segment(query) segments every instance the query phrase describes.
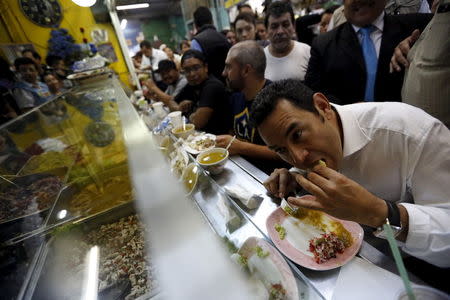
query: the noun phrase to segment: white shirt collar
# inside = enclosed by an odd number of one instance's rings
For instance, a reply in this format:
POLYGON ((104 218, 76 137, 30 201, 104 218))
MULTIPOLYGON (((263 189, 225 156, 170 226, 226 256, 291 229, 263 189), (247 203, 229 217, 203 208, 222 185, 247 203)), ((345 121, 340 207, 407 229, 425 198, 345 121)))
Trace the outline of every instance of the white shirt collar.
POLYGON ((344 141, 343 150, 343 156, 346 157, 356 152, 362 148, 371 140, 369 136, 365 133, 365 130, 361 127, 359 122, 352 111, 350 105, 343 106, 332 104, 336 110, 340 118, 342 126, 343 136, 344 141))
MULTIPOLYGON (((376 27, 376 28, 382 32, 383 32, 384 26, 384 20, 385 12, 383 11, 372 23, 372 25, 376 27)), ((361 27, 351 24, 354 29, 357 34, 358 32, 361 27)))

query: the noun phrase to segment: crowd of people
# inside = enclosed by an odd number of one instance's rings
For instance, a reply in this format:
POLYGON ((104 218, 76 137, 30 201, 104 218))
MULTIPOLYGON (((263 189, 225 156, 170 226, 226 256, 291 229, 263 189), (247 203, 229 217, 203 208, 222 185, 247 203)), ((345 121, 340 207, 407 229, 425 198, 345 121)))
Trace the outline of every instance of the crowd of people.
MULTIPOLYGON (((181 111, 197 130, 217 134, 217 146, 224 147, 236 136, 229 149, 231 155, 242 155, 271 175, 264 185, 274 197, 286 198, 294 205, 321 210, 339 218, 354 221, 374 229, 376 237, 384 237, 383 226, 387 219, 393 227, 404 252, 441 268, 450 268, 450 192, 445 188, 450 180, 450 39, 450 6, 447 0, 435 0, 431 6, 424 0, 413 0, 415 12, 408 3, 406 12, 401 1, 381 0, 345 0, 343 6, 331 5, 318 14, 296 18, 289 1, 275 1, 266 9, 264 19, 258 19, 249 5, 242 6, 230 30, 220 32, 215 28, 210 10, 206 7, 198 7, 193 15, 196 33, 191 40, 181 42, 178 56, 166 43, 156 48, 148 41, 142 41, 133 61, 148 100, 163 102, 171 111, 181 111), (302 188, 310 194, 302 197, 293 197, 298 188, 302 188)), ((35 52, 29 51, 15 62, 16 77, 2 61, 2 91, 11 91, 16 100, 3 104, 9 111, 3 118, 25 111, 60 93, 67 73, 62 60, 57 57, 47 57, 45 67, 35 52)))
POLYGON ((22 50, 22 56, 16 59, 11 67, 6 60, 0 57, 0 91, 2 96, 1 107, 0 109, 1 113, 0 124, 7 122, 32 109, 63 93, 67 89, 71 87, 70 81, 66 79, 70 71, 66 66, 62 57, 54 55, 48 55, 43 64, 41 56, 34 50, 29 49, 22 50))
MULTIPOLYGON (((388 13, 389 0, 345 0, 343 6, 330 6, 317 16, 295 19, 293 10, 288 1, 273 2, 267 9, 263 21, 257 19, 253 11, 241 11, 229 31, 218 32, 214 26, 211 12, 205 7, 199 7, 193 15, 196 34, 190 42, 190 49, 183 52, 179 66, 173 56, 154 63, 153 71, 160 75, 160 85, 156 76, 142 81, 149 99, 163 102, 171 111, 180 110, 199 130, 217 134, 217 146, 224 147, 236 136, 229 149, 231 155, 242 155, 271 175, 265 183, 267 190, 276 197, 285 198, 294 205, 322 210, 336 217, 357 222, 373 229, 374 236, 385 237, 382 225, 389 221, 405 253, 441 268, 450 268, 450 194, 444 186, 450 179, 449 83, 450 78, 449 7, 442 2, 433 13, 422 13, 423 3, 419 0, 416 13, 388 13), (312 23, 319 29, 308 38, 300 36, 312 23), (310 195, 296 198, 294 193, 300 187, 310 195)), ((143 53, 147 46, 144 41, 141 46, 143 53)))

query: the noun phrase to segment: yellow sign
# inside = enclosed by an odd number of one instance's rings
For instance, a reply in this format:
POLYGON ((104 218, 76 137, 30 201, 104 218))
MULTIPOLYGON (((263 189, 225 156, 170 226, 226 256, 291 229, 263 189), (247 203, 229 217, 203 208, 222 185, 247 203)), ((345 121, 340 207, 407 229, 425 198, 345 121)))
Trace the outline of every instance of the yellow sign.
POLYGON ((226 0, 224 6, 225 4, 225 8, 227 8, 227 9, 235 5, 236 5, 242 1, 240 0, 226 0))

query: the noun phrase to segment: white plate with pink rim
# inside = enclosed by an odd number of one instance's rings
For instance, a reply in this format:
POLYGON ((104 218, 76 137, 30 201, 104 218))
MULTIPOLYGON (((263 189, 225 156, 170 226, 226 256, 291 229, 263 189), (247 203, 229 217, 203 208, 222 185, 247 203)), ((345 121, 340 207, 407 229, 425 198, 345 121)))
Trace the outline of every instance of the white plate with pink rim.
POLYGON ((266 227, 269 235, 276 247, 287 257, 299 265, 314 270, 330 270, 342 266, 351 260, 358 252, 362 242, 364 234, 362 227, 357 223, 350 221, 340 220, 322 212, 318 212, 321 216, 321 220, 324 220, 326 233, 334 232, 339 227, 341 233, 343 227, 351 236, 351 240, 342 253, 337 253, 336 258, 331 258, 324 262, 318 263, 309 248, 311 238, 320 238, 324 231, 288 214, 280 206, 268 216, 266 223, 266 227), (285 236, 283 239, 275 227, 280 224, 285 231, 285 236))
POLYGON ((238 254, 246 258, 247 264, 251 274, 262 281, 269 293, 269 287, 276 287, 280 289, 285 293, 283 299, 290 300, 299 299, 297 283, 293 274, 288 264, 281 254, 271 245, 266 241, 257 237, 249 237, 243 244, 238 251, 238 254))

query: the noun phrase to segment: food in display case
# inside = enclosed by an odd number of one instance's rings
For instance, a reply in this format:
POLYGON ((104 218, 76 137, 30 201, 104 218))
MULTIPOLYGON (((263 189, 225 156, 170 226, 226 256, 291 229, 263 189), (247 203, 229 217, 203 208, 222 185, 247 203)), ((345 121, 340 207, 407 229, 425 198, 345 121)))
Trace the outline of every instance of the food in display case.
POLYGON ((111 144, 115 140, 115 135, 113 127, 109 124, 105 122, 92 122, 85 127, 84 133, 86 140, 91 144, 97 147, 105 147, 111 144))
POLYGON ((75 159, 74 155, 64 152, 50 151, 38 155, 32 156, 19 173, 19 175, 26 175, 38 173, 45 172, 52 169, 63 167, 70 167, 74 164, 75 159))
POLYGON ((19 217, 35 213, 48 208, 52 205, 63 185, 62 180, 58 177, 53 175, 37 174, 36 175, 28 176, 13 180, 14 184, 4 189, 0 194, 0 223, 15 219, 19 217))
POLYGON ((81 188, 78 192, 74 194, 69 203, 69 210, 76 215, 83 215, 94 214, 124 203, 130 202, 133 198, 131 185, 128 174, 127 175, 115 176, 109 178, 100 183, 90 183, 81 188))
POLYGON ((177 177, 181 176, 181 175, 183 171, 187 166, 189 161, 189 158, 187 154, 183 149, 179 148, 175 150, 170 154, 171 160, 171 164, 170 162, 171 168, 171 172, 177 176, 177 177))
POLYGON ((145 228, 134 213, 125 217, 112 217, 116 214, 124 215, 123 211, 129 211, 129 205, 113 212, 108 212, 99 217, 113 220, 104 223, 94 218, 65 230, 60 230, 47 245, 48 253, 38 273, 39 278, 34 278, 31 287, 33 291, 33 299, 80 299, 83 290, 82 286, 88 264, 88 254, 94 247, 98 247, 99 252, 98 259, 98 295, 100 299, 108 299, 107 295, 112 290, 121 295, 118 299, 135 299, 143 295, 149 295, 159 291, 152 262, 145 247, 144 236, 145 228), (104 224, 98 226, 98 222, 104 224))

